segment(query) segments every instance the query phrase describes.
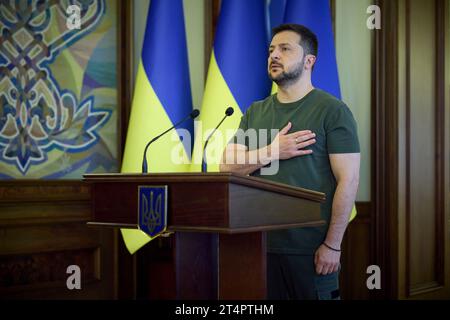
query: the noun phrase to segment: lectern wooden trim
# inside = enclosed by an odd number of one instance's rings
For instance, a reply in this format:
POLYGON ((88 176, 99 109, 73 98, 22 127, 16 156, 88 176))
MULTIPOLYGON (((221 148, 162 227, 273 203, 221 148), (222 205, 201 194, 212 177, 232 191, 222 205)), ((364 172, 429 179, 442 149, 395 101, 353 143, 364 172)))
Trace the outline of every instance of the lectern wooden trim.
MULTIPOLYGON (((265 231, 322 225, 324 221, 320 219, 320 203, 325 200, 325 195, 319 192, 293 187, 259 178, 238 175, 227 173, 175 173, 171 174, 84 174, 84 180, 92 186, 92 201, 93 221, 88 223, 92 226, 138 228, 138 186, 166 185, 168 189, 168 230, 175 233, 174 257, 175 285, 173 299, 264 299, 266 295, 266 254, 265 231)), ((152 278, 159 275, 149 275, 148 281, 152 284, 152 278)), ((158 298, 157 293, 149 296, 158 298)))

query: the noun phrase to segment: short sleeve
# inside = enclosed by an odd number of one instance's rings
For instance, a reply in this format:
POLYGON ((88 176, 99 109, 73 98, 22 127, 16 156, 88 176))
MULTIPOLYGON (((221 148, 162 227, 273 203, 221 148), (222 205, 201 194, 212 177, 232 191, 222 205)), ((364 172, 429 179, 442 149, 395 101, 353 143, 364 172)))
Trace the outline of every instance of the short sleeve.
POLYGON ((326 132, 327 150, 329 154, 344 153, 360 153, 360 147, 357 132, 357 124, 349 108, 345 105, 339 105, 326 119, 325 128, 326 132))

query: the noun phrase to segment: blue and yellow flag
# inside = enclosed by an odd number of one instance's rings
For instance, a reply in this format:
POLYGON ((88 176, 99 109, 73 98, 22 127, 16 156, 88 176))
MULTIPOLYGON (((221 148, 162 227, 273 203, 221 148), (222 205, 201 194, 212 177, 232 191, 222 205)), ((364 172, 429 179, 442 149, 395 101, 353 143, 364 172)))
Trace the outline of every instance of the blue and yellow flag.
MULTIPOLYGON (((271 29, 283 23, 285 13, 286 3, 287 0, 271 0, 268 4, 268 13, 270 24, 270 29, 271 29)), ((270 31, 269 34, 271 33, 270 31)))
MULTIPOLYGON (((313 85, 331 94, 340 99, 341 97, 334 39, 331 16, 331 12, 329 0, 287 0, 285 10, 284 23, 297 23, 305 26, 315 33, 318 39, 319 49, 317 58, 312 76, 312 81, 313 85)), ((350 218, 350 221, 354 219, 357 213, 355 205, 353 207, 350 218)))
POLYGON ((202 149, 209 130, 213 129, 223 117, 226 109, 230 106, 234 108, 234 114, 227 118, 210 142, 206 153, 208 166, 208 171, 218 171, 218 164, 231 132, 238 128, 241 117, 253 101, 264 99, 270 93, 270 81, 267 75, 267 58, 268 44, 265 5, 265 0, 222 0, 220 14, 214 41, 202 105, 199 125, 196 129, 196 138, 193 157, 192 171, 199 172, 201 168, 202 149))
POLYGON ((334 40, 331 17, 330 4, 329 0, 287 0, 285 11, 284 23, 297 23, 305 26, 315 33, 318 39, 319 45, 319 51, 312 75, 312 81, 313 85, 333 95, 338 98, 341 98, 338 73, 335 50, 334 40))
MULTIPOLYGON (((149 141, 188 115, 192 110, 192 101, 190 85, 186 38, 182 0, 152 0, 149 7, 141 59, 139 64, 125 149, 122 169, 123 173, 141 172, 144 148, 149 141)), ((178 172, 189 171, 189 166, 193 133, 193 120, 183 122, 180 128, 189 131, 191 139, 181 139, 175 130, 162 137, 149 147, 147 154, 149 172, 178 172)), ((140 230, 122 229, 122 234, 129 253, 133 253, 152 239, 140 230)))

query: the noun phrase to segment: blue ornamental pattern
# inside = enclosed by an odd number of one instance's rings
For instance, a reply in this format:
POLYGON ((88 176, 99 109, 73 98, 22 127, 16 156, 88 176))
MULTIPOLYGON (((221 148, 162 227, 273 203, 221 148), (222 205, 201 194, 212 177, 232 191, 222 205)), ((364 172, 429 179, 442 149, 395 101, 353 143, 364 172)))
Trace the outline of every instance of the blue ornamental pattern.
POLYGON ((105 0, 69 0, 53 1, 31 0, 1 0, 0 5, 0 161, 15 165, 21 174, 25 176, 30 167, 45 162, 48 158, 48 153, 55 148, 74 153, 83 151, 97 143, 99 139, 97 132, 108 120, 112 111, 94 109, 94 96, 85 97, 80 103, 74 93, 67 89, 62 89, 52 75, 49 66, 61 52, 95 29, 105 12, 105 0), (81 15, 81 28, 71 30, 60 23, 67 20, 66 8, 71 5, 79 5, 81 15), (48 32, 54 23, 59 23, 59 32, 48 32))

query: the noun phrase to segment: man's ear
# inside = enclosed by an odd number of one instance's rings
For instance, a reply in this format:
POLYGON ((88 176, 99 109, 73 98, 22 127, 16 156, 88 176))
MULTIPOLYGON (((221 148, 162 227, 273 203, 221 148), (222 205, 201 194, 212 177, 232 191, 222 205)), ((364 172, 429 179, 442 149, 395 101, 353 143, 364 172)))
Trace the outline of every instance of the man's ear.
POLYGON ((305 66, 308 70, 312 70, 312 69, 315 64, 316 60, 316 56, 312 55, 307 55, 306 57, 305 66))

